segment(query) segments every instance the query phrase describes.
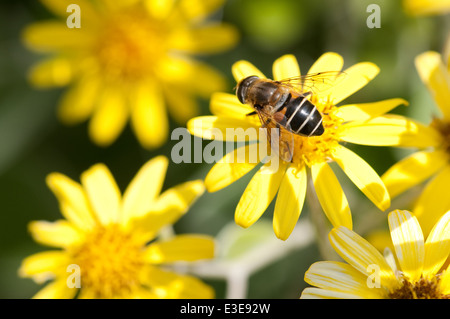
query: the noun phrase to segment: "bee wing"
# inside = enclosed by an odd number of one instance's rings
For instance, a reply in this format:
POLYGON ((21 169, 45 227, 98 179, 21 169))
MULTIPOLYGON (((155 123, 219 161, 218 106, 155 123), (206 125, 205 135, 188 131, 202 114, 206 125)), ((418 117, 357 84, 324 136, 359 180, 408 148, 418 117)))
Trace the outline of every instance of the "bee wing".
POLYGON ((325 71, 327 72, 322 72, 310 74, 302 76, 294 77, 289 78, 278 81, 281 85, 287 86, 292 89, 302 94, 306 92, 320 93, 327 90, 333 86, 337 85, 345 76, 345 72, 339 71, 325 71))
POLYGON ((283 161, 290 162, 292 161, 293 154, 294 148, 294 140, 293 133, 289 132, 290 128, 288 123, 287 125, 287 120, 283 114, 278 112, 273 115, 269 115, 263 111, 257 111, 260 120, 263 128, 268 129, 265 131, 267 139, 270 144, 271 148, 283 161))

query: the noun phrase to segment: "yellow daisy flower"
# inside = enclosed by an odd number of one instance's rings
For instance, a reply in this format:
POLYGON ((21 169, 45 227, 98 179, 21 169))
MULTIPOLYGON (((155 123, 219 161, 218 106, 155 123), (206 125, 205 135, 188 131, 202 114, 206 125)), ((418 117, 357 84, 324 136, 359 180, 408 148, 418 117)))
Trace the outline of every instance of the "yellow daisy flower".
POLYGON ((410 188, 432 177, 423 190, 413 209, 425 233, 428 234, 432 227, 445 212, 450 209, 450 198, 447 191, 450 180, 450 72, 443 64, 440 53, 429 51, 416 57, 416 67, 421 78, 428 88, 441 112, 443 117, 435 117, 428 127, 428 132, 422 131, 417 138, 421 139, 428 138, 429 144, 419 143, 415 145, 408 144, 403 146, 416 146, 422 149, 395 164, 382 175, 382 179, 390 193, 391 197, 395 197, 410 188), (427 138, 422 134, 428 134, 427 138))
POLYGON ((442 217, 434 227, 425 242, 418 220, 414 215, 407 211, 396 210, 390 213, 388 217, 390 231, 398 266, 392 253, 384 256, 367 241, 354 232, 343 226, 333 229, 328 236, 335 251, 348 263, 333 261, 314 262, 305 274, 305 281, 315 287, 305 288, 300 298, 335 298, 399 299, 433 299, 450 298, 450 268, 442 269, 445 261, 450 253, 450 211, 442 217))
POLYGON ((213 289, 196 278, 186 275, 182 275, 161 267, 179 261, 192 261, 212 258, 214 254, 214 240, 208 236, 191 234, 177 235, 165 240, 155 240, 162 227, 172 224, 185 213, 194 200, 204 192, 203 181, 190 181, 171 188, 160 194, 168 162, 167 158, 161 156, 148 161, 139 171, 122 195, 111 173, 105 165, 99 164, 93 166, 81 175, 81 185, 60 173, 51 173, 46 182, 58 199, 64 219, 53 222, 35 221, 30 223, 29 229, 34 239, 39 243, 62 249, 41 252, 25 258, 19 270, 20 276, 31 278, 38 283, 54 279, 36 294, 34 298, 152 298, 210 298, 214 296, 213 289))
POLYGON ((405 10, 408 14, 415 15, 422 15, 445 14, 450 12, 450 0, 403 0, 403 6, 405 10))
MULTIPOLYGON (((258 220, 277 194, 273 223, 275 235, 284 240, 288 238, 298 219, 304 202, 307 186, 308 174, 312 180, 320 203, 328 218, 334 226, 343 225, 352 229, 352 219, 347 199, 329 163, 335 161, 357 187, 382 211, 390 207, 390 199, 387 191, 379 176, 369 164, 351 150, 343 146, 339 142, 347 142, 359 144, 391 146, 411 142, 412 132, 427 129, 417 123, 399 116, 382 114, 407 101, 398 98, 369 103, 344 105, 337 107, 336 105, 363 87, 376 76, 380 69, 372 63, 362 62, 347 68, 331 86, 326 85, 312 95, 311 100, 323 116, 324 133, 320 136, 310 137, 294 136, 294 147, 292 161, 288 163, 281 160, 279 170, 270 170, 270 162, 263 165, 252 178, 237 206, 235 214, 236 223, 244 227, 248 227, 258 220)), ((188 128, 191 134, 208 139, 218 139, 216 132, 221 132, 224 140, 233 140, 236 136, 227 136, 227 128, 261 128, 257 115, 248 116, 254 110, 250 106, 241 104, 235 95, 224 93, 214 93, 210 105, 213 116, 205 116, 192 119, 188 122, 188 128)), ((232 161, 243 153, 258 153, 258 145, 254 143, 239 148, 228 154, 211 169, 205 180, 206 190, 213 192, 226 187, 250 171, 258 165, 258 161, 232 161)), ((300 76, 300 70, 296 58, 291 55, 285 55, 274 62, 273 69, 274 80, 279 80, 292 77, 300 76)), ((309 70, 308 74, 330 71, 341 71, 344 59, 338 54, 329 52, 322 55, 309 70)), ((248 76, 255 75, 266 78, 257 68, 247 61, 239 61, 233 65, 232 72, 237 82, 248 76)), ((262 133, 262 142, 268 141, 262 133)))
POLYGON ((49 58, 35 65, 30 72, 30 81, 38 87, 52 87, 71 86, 60 100, 58 116, 65 124, 77 124, 91 117, 88 129, 91 139, 98 145, 107 146, 115 141, 130 117, 132 127, 141 145, 149 150, 162 145, 167 139, 169 125, 166 112, 166 105, 173 118, 182 124, 197 114, 198 107, 195 95, 209 98, 211 93, 226 87, 224 78, 219 72, 202 62, 194 60, 192 55, 217 53, 228 49, 236 44, 238 36, 235 28, 228 24, 204 21, 206 17, 219 8, 225 0, 182 0, 178 1, 138 0, 95 1, 77 0, 79 8, 80 28, 68 28, 68 3, 58 0, 40 0, 44 5, 57 15, 60 19, 32 23, 24 30, 23 39, 30 49, 49 54, 49 58))

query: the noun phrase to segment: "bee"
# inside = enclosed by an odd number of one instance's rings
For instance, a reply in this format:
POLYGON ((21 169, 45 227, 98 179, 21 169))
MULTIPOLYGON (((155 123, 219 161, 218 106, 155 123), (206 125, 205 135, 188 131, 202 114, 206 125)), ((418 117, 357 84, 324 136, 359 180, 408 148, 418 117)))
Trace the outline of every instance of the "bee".
POLYGON ((239 82, 236 89, 236 95, 241 103, 250 105, 254 110, 248 116, 257 114, 258 115, 263 128, 276 128, 280 129, 279 138, 280 145, 279 154, 282 159, 288 162, 292 161, 294 139, 292 134, 306 137, 321 136, 324 132, 323 119, 321 114, 315 104, 311 101, 311 97, 314 92, 314 87, 318 84, 327 84, 329 80, 333 83, 342 72, 324 72, 303 76, 290 78, 279 81, 259 78, 258 76, 248 76, 239 82))

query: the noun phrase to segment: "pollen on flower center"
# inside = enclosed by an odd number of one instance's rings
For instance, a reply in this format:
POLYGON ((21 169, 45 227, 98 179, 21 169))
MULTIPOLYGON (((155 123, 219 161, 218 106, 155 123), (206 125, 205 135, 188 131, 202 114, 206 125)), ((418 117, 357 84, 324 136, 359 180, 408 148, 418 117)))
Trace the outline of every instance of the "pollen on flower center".
POLYGON ((163 24, 153 21, 139 12, 133 12, 130 14, 122 14, 108 20, 99 36, 98 42, 94 48, 94 54, 97 58, 101 71, 108 78, 128 81, 140 78, 152 72, 152 66, 157 60, 166 55, 165 41, 167 33, 163 24))
POLYGON ((294 135, 294 148, 292 162, 302 165, 306 164, 306 165, 310 166, 316 163, 328 161, 331 157, 333 148, 335 147, 338 142, 338 130, 343 121, 334 114, 337 107, 330 103, 317 103, 313 98, 313 102, 318 108, 321 111, 323 120, 324 132, 321 136, 309 137, 305 137, 297 135, 294 135))
POLYGON ((87 235, 84 243, 75 250, 73 254, 77 265, 80 267, 81 275, 81 284, 82 288, 94 293, 96 298, 110 298, 114 296, 119 296, 131 292, 133 288, 139 286, 139 282, 138 277, 143 265, 141 254, 142 245, 133 239, 133 235, 123 232, 118 225, 111 225, 99 228, 87 235))
POLYGON ((436 277, 430 280, 422 277, 417 282, 413 283, 403 277, 401 286, 389 294, 390 299, 450 299, 450 295, 444 294, 440 291, 439 282, 439 277, 436 277))

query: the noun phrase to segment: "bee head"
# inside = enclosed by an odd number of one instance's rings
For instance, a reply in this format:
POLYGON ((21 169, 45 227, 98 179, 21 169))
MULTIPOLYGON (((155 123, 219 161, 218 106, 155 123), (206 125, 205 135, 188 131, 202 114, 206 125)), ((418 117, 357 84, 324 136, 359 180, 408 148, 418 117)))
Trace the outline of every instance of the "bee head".
POLYGON ((239 100, 242 104, 245 104, 247 93, 248 88, 257 80, 260 78, 256 76, 249 76, 240 81, 237 87, 237 91, 236 94, 239 100))

